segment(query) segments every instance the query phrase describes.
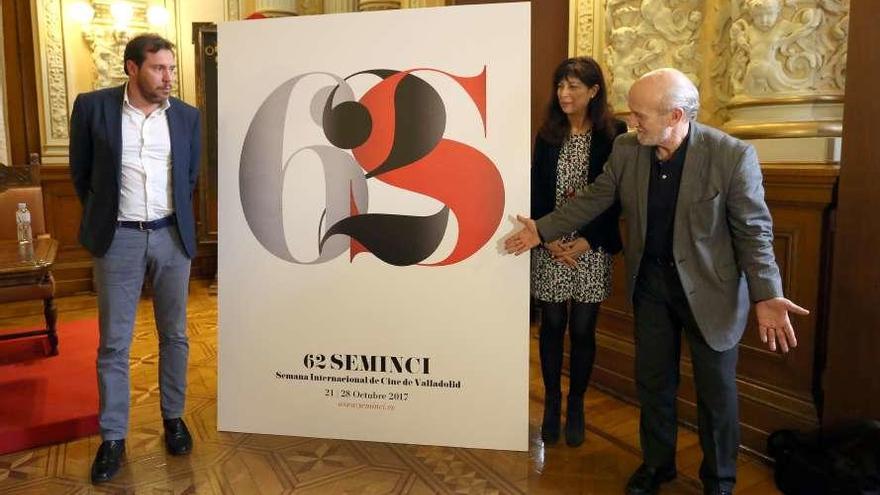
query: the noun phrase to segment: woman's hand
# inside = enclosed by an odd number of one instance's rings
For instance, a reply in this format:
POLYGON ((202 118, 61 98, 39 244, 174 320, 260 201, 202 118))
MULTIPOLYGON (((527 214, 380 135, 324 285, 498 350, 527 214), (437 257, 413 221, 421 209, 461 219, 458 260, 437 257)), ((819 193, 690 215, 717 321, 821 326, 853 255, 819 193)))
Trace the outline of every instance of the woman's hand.
POLYGON ((577 259, 583 254, 589 251, 591 247, 588 241, 582 237, 578 237, 571 241, 565 242, 561 242, 559 245, 561 251, 557 253, 552 252, 554 259, 574 268, 577 264, 577 259))

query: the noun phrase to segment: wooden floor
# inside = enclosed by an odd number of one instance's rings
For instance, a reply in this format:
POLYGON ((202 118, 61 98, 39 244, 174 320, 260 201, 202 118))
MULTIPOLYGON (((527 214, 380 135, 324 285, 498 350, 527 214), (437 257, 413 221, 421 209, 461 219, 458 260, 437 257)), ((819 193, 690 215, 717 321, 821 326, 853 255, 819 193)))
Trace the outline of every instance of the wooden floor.
MULTIPOLYGON (((101 439, 96 436, 63 444, 0 456, 0 494, 148 493, 153 494, 255 494, 292 493, 315 494, 419 494, 442 493, 469 494, 579 494, 621 494, 628 476, 639 464, 638 409, 591 388, 586 399, 587 441, 576 450, 562 445, 544 448, 540 440, 542 389, 534 345, 532 351, 530 394, 530 451, 519 453, 219 432, 216 428, 216 298, 208 294, 205 283, 194 283, 189 307, 190 365, 186 420, 195 437, 194 453, 181 459, 164 453, 156 381, 158 356, 151 302, 145 299, 140 305, 131 355, 132 377, 132 410, 126 462, 113 482, 95 488, 88 483, 90 465, 101 439)), ((660 491, 664 494, 701 493, 697 473, 701 455, 696 434, 683 428, 679 434, 678 459, 679 477, 660 491)), ((756 459, 740 456, 737 494, 776 494, 770 468, 756 459)), ((40 322, 42 307, 38 304, 0 304, 0 328, 20 327, 40 322)), ((60 321, 95 317, 94 297, 78 296, 59 299, 60 321)))

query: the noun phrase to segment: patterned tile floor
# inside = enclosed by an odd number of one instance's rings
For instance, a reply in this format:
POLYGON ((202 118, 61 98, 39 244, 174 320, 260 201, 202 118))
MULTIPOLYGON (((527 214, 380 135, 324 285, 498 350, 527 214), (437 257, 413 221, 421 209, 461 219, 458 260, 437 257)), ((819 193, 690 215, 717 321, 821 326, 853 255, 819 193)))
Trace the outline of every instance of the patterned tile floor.
MULTIPOLYGON (((209 295, 205 282, 193 284, 189 313, 191 356, 186 420, 195 438, 194 453, 181 459, 164 453, 156 381, 157 351, 151 304, 146 298, 140 305, 131 355, 132 377, 132 413, 125 465, 113 481, 95 488, 87 482, 90 465, 101 439, 96 436, 61 444, 0 456, 0 494, 83 494, 88 493, 161 494, 432 494, 437 493, 460 494, 621 494, 629 474, 638 466, 638 409, 591 388, 586 401, 588 428, 586 443, 576 450, 562 445, 544 448, 539 437, 542 391, 534 347, 530 388, 530 452, 509 452, 219 432, 216 428, 216 297, 209 295)), ((682 428, 679 437, 679 478, 664 487, 661 494, 701 493, 696 473, 701 457, 695 434, 682 428)), ((771 470, 760 461, 741 455, 738 493, 753 494, 774 493, 771 470)), ((0 326, 17 327, 40 322, 40 305, 0 304, 0 326)), ((60 299, 59 306, 63 320, 94 317, 94 297, 78 296, 60 299)))

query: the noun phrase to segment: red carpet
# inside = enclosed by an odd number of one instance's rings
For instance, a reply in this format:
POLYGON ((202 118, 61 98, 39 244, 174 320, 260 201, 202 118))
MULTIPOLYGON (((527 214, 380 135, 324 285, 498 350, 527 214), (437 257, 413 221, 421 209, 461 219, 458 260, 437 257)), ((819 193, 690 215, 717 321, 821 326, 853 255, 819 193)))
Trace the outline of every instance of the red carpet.
MULTIPOLYGON (((18 451, 49 444, 58 443, 98 433, 98 400, 95 364, 98 340, 97 320, 84 320, 64 323, 58 322, 59 355, 47 357, 48 342, 45 336, 18 340, 0 341, 0 454, 18 451)), ((14 330, 0 330, 3 334, 14 330)))

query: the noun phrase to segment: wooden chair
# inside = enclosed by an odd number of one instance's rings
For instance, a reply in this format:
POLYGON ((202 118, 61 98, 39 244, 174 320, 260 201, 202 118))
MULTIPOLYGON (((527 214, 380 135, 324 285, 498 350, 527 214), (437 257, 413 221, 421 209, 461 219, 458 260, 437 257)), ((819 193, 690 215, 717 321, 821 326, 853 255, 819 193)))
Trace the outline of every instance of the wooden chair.
POLYGON ((0 333, 0 341, 4 340, 42 335, 48 335, 51 356, 57 354, 58 342, 56 327, 57 311, 54 299, 55 285, 51 270, 58 244, 46 232, 42 192, 39 179, 39 163, 33 159, 31 164, 23 166, 0 166, 0 303, 36 300, 43 300, 46 329, 36 331, 13 333, 0 333), (24 245, 18 244, 15 214, 18 203, 26 203, 31 213, 32 230, 35 238, 32 243, 24 245))

